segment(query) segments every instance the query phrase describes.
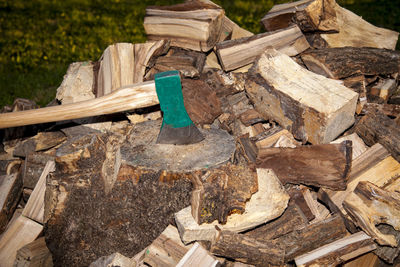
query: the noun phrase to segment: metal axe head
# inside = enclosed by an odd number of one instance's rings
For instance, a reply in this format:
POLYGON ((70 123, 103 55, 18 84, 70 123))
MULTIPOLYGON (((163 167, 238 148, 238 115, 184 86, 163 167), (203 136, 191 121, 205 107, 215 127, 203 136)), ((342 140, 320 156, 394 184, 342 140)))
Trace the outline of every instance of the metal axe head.
POLYGON ((161 109, 163 113, 163 122, 156 143, 163 144, 172 144, 181 145, 198 143, 204 139, 204 137, 195 125, 194 125, 187 112, 184 105, 181 82, 179 71, 174 70, 155 74, 155 83, 157 95, 159 100, 161 109))

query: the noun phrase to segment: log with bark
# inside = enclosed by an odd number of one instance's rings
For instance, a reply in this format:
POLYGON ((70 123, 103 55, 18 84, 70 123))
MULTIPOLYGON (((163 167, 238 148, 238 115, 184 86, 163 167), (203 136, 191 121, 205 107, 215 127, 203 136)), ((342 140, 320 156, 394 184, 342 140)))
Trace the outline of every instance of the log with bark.
POLYGON ((283 245, 276 241, 266 240, 261 241, 247 236, 230 231, 224 230, 219 230, 211 246, 211 252, 217 255, 234 259, 237 261, 258 266, 273 265, 281 265, 284 261, 284 250, 283 245))
POLYGON ((338 79, 343 79, 355 75, 394 75, 400 72, 400 51, 391 51, 391 50, 366 47, 362 48, 354 47, 341 47, 337 48, 330 48, 309 50, 301 54, 301 58, 309 70, 329 78, 338 79))
POLYGON ((166 39, 171 40, 171 46, 175 46, 198 51, 206 52, 212 49, 220 38, 224 16, 224 10, 214 4, 203 2, 205 1, 189 1, 184 3, 170 6, 151 6, 146 8, 146 15, 144 19, 144 27, 148 40, 161 40, 166 39))
POLYGON ((269 168, 273 170, 283 184, 292 183, 297 184, 301 183, 321 187, 326 187, 335 190, 344 190, 346 187, 348 174, 351 167, 351 141, 345 141, 339 144, 328 144, 307 146, 303 146, 295 148, 267 148, 259 150, 256 163, 258 168, 269 168))
POLYGON ((400 128, 395 122, 395 121, 378 110, 373 111, 369 112, 356 124, 355 130, 358 135, 363 139, 366 144, 371 146, 374 144, 379 142, 381 144, 386 148, 397 161, 400 161, 400 128))
POLYGON ((357 233, 342 238, 333 242, 320 247, 303 255, 299 256, 295 258, 295 262, 297 266, 336 266, 343 263, 347 261, 355 258, 365 253, 376 249, 377 245, 373 241, 368 235, 361 231, 357 233))
POLYGON ((283 213, 287 206, 289 196, 285 191, 279 180, 273 172, 272 170, 264 169, 257 169, 258 187, 258 192, 252 195, 250 201, 246 203, 246 207, 243 214, 233 214, 228 217, 226 224, 222 225, 215 222, 209 224, 205 223, 200 225, 196 223, 191 213, 191 207, 188 207, 180 211, 175 214, 175 220, 183 243, 187 244, 193 241, 203 240, 212 241, 216 234, 215 224, 221 229, 237 232, 242 232, 248 230, 272 220, 278 217, 283 213))
POLYGON ((294 23, 298 25, 303 32, 326 31, 339 31, 336 15, 335 7, 336 3, 334 0, 330 0, 326 1, 322 0, 302 0, 289 3, 274 5, 272 8, 261 20, 261 21, 267 31, 272 31, 285 28, 294 23))
POLYGON ((53 155, 49 155, 41 152, 36 152, 38 153, 33 153, 28 155, 25 159, 22 166, 21 173, 21 174, 23 178, 23 187, 29 189, 34 189, 42 173, 45 166, 48 161, 54 160, 54 156, 53 155))
POLYGON ((216 51, 218 57, 224 70, 229 71, 253 63, 259 55, 260 55, 264 52, 266 48, 274 48, 290 56, 294 56, 309 48, 307 41, 299 28, 295 25, 284 29, 273 32, 263 33, 252 36, 234 40, 225 41, 217 44, 216 51))
POLYGON ((194 187, 192 183, 192 173, 206 171, 227 163, 232 156, 235 148, 233 140, 226 132, 218 130, 204 131, 205 141, 196 144, 185 146, 164 145, 154 144, 161 126, 161 121, 150 121, 127 127, 118 134, 92 134, 70 140, 56 151, 56 170, 51 176, 47 185, 47 203, 45 207, 45 218, 49 218, 47 224, 46 239, 56 264, 65 265, 88 264, 102 255, 108 255, 114 251, 118 251, 124 255, 131 257, 149 245, 173 220, 174 213, 191 204, 191 194, 194 187), (87 229, 91 229, 91 234, 87 235, 87 229), (71 234, 65 235, 66 230, 71 234), (82 248, 77 250, 71 247, 82 248))
POLYGON ((276 121, 283 127, 291 131, 296 138, 316 144, 329 142, 333 140, 345 130, 353 124, 358 94, 340 84, 338 82, 313 73, 306 70, 299 65, 289 57, 273 49, 268 49, 258 60, 249 72, 246 87, 246 91, 258 112, 263 115, 265 119, 271 119, 276 121))
POLYGON ((13 156, 23 157, 27 157, 29 154, 50 149, 50 148, 58 146, 66 140, 65 136, 62 132, 58 131, 52 132, 41 132, 34 136, 24 141, 17 146, 15 148, 13 152, 13 156))

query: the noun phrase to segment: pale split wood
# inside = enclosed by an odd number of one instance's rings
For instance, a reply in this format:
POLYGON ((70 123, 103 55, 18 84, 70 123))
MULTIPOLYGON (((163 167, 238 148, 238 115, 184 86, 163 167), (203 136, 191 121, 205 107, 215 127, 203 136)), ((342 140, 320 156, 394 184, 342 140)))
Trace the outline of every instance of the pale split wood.
POLYGON ((371 47, 391 49, 394 50, 398 39, 399 33, 394 31, 374 26, 352 12, 336 4, 335 9, 337 17, 337 21, 339 26, 339 33, 331 33, 321 34, 321 37, 328 43, 329 47, 344 47, 348 46, 355 47, 371 47))
POLYGON ((36 239, 42 231, 43 227, 42 225, 22 215, 20 215, 9 227, 6 231, 0 238, 0 267, 8 267, 13 266, 16 256, 18 250, 36 239))
MULTIPOLYGON (((295 262, 297 266, 312 266, 313 262, 314 262, 320 258, 326 257, 330 254, 335 252, 355 243, 370 239, 372 238, 362 231, 345 237, 311 251, 295 258, 295 262)), ((370 251, 376 248, 376 245, 370 244, 368 247, 369 251, 370 251)), ((352 253, 352 257, 355 257, 364 253, 368 251, 359 251, 358 255, 352 253)), ((346 258, 348 259, 343 259, 343 261, 349 260, 351 258, 346 258)))
POLYGON ((292 132, 295 137, 304 141, 308 141, 314 144, 327 143, 333 140, 354 123, 354 115, 357 102, 358 94, 347 88, 336 81, 311 72, 303 68, 288 56, 274 49, 267 49, 259 58, 257 62, 249 72, 248 78, 246 82, 246 92, 254 104, 256 110, 266 119, 271 119, 276 121, 282 126, 292 132))
POLYGON ((196 242, 182 258, 175 267, 186 267, 197 266, 212 267, 219 266, 219 261, 209 254, 209 252, 205 249, 197 242, 196 242))
POLYGON ((14 263, 14 267, 34 267, 38 266, 43 267, 52 267, 53 265, 52 256, 49 250, 46 245, 45 241, 45 237, 41 237, 26 245, 17 251, 16 259, 14 263))
POLYGON ((343 136, 331 142, 332 143, 340 143, 346 140, 352 141, 352 160, 354 160, 366 151, 368 147, 366 145, 362 139, 356 134, 358 133, 354 133, 346 136, 343 136))
POLYGON ((294 56, 309 48, 309 44, 296 24, 287 28, 273 32, 263 33, 248 37, 244 37, 236 40, 231 40, 219 43, 216 47, 216 52, 224 70, 228 71, 239 68, 254 62, 256 58, 264 52, 266 48, 274 48, 290 56, 294 56))
POLYGON ((55 171, 55 161, 48 161, 45 166, 39 179, 23 211, 22 215, 35 221, 39 223, 44 224, 45 223, 43 215, 44 215, 44 200, 46 188, 46 181, 47 175, 51 172, 55 171))
POLYGON ((141 83, 125 86, 107 95, 95 99, 78 102, 66 105, 55 106, 17 112, 7 113, 0 114, 0 128, 6 128, 26 125, 50 122, 68 120, 86 117, 96 116, 131 110, 155 105, 159 103, 155 88, 154 80, 141 83))

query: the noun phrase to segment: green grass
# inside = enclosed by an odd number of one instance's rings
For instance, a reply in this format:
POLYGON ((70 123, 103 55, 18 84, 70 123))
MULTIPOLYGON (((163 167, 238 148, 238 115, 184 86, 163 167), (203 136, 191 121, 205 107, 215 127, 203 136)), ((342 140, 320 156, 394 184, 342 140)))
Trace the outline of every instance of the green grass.
MULTIPOLYGON (((131 42, 136 43, 145 41, 144 29, 142 24, 146 6, 153 5, 166 5, 183 2, 178 0, 164 0, 160 1, 142 0, 65 0, 61 1, 53 0, 0 0, 0 107, 11 104, 15 98, 20 97, 32 99, 42 106, 51 101, 55 96, 56 89, 61 82, 69 64, 77 61, 98 60, 105 48, 109 45, 116 42, 131 42)), ((235 0, 216 0, 215 2, 223 7, 229 17, 243 27, 255 33, 263 32, 260 21, 263 16, 274 4, 288 2, 287 0, 235 0)), ((398 18, 400 17, 400 7, 396 7, 396 2, 391 7, 387 5, 389 1, 355 0, 346 0, 338 2, 361 15, 369 21, 379 26, 400 30, 398 18)))

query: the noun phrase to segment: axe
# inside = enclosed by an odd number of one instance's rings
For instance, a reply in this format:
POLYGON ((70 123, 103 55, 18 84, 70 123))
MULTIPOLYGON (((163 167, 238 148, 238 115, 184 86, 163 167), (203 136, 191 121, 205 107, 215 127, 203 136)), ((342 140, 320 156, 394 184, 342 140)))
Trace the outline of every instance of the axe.
POLYGON ((69 104, 16 112, 0 114, 0 129, 5 128, 52 122, 96 116, 108 114, 152 106, 153 105, 159 104, 163 113, 163 121, 159 135, 157 139, 157 143, 168 144, 190 144, 199 142, 205 138, 193 123, 188 115, 184 106, 180 76, 178 71, 169 71, 155 74, 155 80, 126 86, 120 88, 107 95, 93 99, 69 104))

